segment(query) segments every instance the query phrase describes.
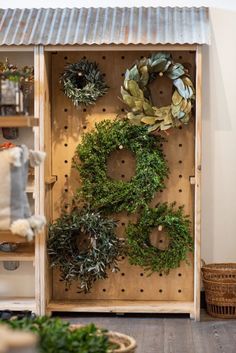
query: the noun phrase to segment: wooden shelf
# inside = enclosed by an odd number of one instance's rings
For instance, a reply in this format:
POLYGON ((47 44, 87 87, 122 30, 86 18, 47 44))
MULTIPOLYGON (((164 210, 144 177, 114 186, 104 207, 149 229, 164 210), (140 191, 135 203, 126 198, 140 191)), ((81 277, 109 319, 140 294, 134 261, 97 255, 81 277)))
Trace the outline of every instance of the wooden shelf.
POLYGON ((34 261, 35 257, 34 250, 34 243, 23 243, 19 245, 19 249, 18 247, 15 252, 4 252, 0 251, 0 261, 34 261))
POLYGON ((122 313, 186 313, 191 315, 194 311, 194 302, 172 301, 132 301, 110 300, 81 300, 79 301, 73 301, 67 302, 63 301, 53 301, 48 304, 47 310, 51 312, 55 311, 62 312, 99 312, 122 313))
POLYGON ((0 298, 0 310, 6 310, 19 311, 23 311, 27 310, 35 312, 36 310, 36 303, 35 298, 12 298, 9 297, 5 298, 0 298))
POLYGON ((34 181, 34 177, 29 177, 28 179, 28 183, 26 188, 26 192, 29 193, 34 193, 35 190, 34 185, 35 185, 34 181))
POLYGON ((39 119, 32 116, 0 116, 0 127, 31 127, 38 126, 39 124, 39 119))
POLYGON ((21 235, 14 234, 11 232, 7 230, 5 231, 0 231, 0 242, 10 242, 21 243, 25 243, 25 237, 19 236, 21 235))

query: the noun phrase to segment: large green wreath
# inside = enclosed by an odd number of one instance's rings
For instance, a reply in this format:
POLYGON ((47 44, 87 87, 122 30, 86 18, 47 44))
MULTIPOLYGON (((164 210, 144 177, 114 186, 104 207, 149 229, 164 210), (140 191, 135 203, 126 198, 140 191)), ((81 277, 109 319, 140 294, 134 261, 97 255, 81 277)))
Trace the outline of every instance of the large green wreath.
POLYGON ((191 116, 192 102, 194 99, 194 89, 193 84, 189 77, 187 71, 182 64, 174 62, 170 54, 158 52, 152 55, 148 58, 143 58, 132 66, 131 69, 126 71, 124 83, 124 88, 121 86, 121 94, 124 102, 128 105, 131 110, 127 115, 128 118, 132 123, 137 125, 146 124, 150 131, 159 130, 166 130, 172 127, 177 127, 182 124, 187 124, 191 116), (148 87, 149 83, 153 81, 158 75, 161 76, 166 76, 172 80, 174 88, 173 92, 171 105, 161 107, 157 107, 153 105, 150 91, 148 87))
POLYGON ((72 100, 75 106, 84 105, 90 105, 95 103, 98 98, 104 95, 107 91, 108 87, 105 82, 103 75, 98 68, 97 62, 90 62, 83 59, 77 63, 70 64, 66 66, 64 71, 60 78, 60 82, 62 83, 63 89, 65 95, 72 100))
POLYGON ((80 289, 86 293, 89 292, 95 281, 109 277, 107 273, 108 269, 112 269, 113 272, 119 270, 117 263, 120 256, 123 255, 124 249, 123 242, 116 237, 115 232, 116 223, 113 220, 104 218, 97 212, 92 212, 88 210, 75 210, 70 214, 65 214, 49 226, 48 251, 52 267, 59 267, 61 274, 61 278, 69 286, 74 281, 80 281, 80 289), (89 246, 78 248, 78 241, 82 237, 89 241, 89 246))
POLYGON ((159 204, 154 208, 145 208, 142 213, 138 224, 130 224, 127 229, 127 239, 129 260, 132 265, 138 265, 151 273, 156 272, 161 272, 168 273, 170 269, 176 268, 180 266, 180 262, 187 259, 187 255, 193 248, 193 242, 190 230, 190 222, 187 216, 184 215, 182 207, 177 209, 174 208, 175 204, 169 205, 165 203, 163 204, 159 204), (160 226, 168 234, 170 242, 167 250, 161 250, 150 244, 150 231, 154 228, 160 226))
POLYGON ((160 136, 156 137, 148 135, 146 127, 130 125, 129 120, 117 120, 113 121, 105 120, 95 125, 96 129, 91 132, 84 135, 82 142, 77 148, 77 155, 81 161, 75 161, 75 167, 79 170, 82 181, 81 189, 78 192, 85 200, 95 208, 100 208, 112 212, 118 212, 122 211, 135 212, 139 207, 147 204, 153 197, 156 192, 164 189, 164 180, 168 173, 168 167, 159 143, 163 140, 160 136), (113 150, 125 148, 133 152, 136 157, 136 173, 129 182, 113 180, 107 176, 107 159, 113 150))

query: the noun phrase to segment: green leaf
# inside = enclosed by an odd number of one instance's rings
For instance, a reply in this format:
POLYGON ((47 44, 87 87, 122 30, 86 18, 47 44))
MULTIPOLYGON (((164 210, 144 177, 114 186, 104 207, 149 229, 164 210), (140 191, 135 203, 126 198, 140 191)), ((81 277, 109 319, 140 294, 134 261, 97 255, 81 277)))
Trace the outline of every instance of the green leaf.
POLYGON ((161 123, 159 122, 160 123, 156 123, 151 126, 148 127, 148 131, 149 133, 154 131, 160 128, 161 123))
POLYGON ((177 90, 175 90, 173 95, 172 97, 172 101, 173 105, 179 106, 181 104, 183 97, 179 94, 177 90))
POLYGON ((130 69, 129 74, 129 80, 133 80, 137 82, 141 81, 140 80, 140 75, 138 70, 137 65, 135 65, 130 69))
POLYGON ((131 122, 133 125, 139 126, 142 125, 141 123, 141 119, 145 116, 142 114, 138 114, 136 115, 130 112, 127 115, 127 117, 131 122))
POLYGON ((181 64, 174 64, 169 67, 167 71, 167 75, 170 79, 174 80, 178 78, 183 75, 184 75, 185 71, 183 65, 181 64))
POLYGON ((151 116, 144 116, 141 120, 142 122, 148 125, 152 125, 154 124, 156 120, 155 121, 155 117, 151 116))
POLYGON ((149 75, 148 68, 145 64, 145 66, 142 66, 140 69, 141 76, 140 79, 140 83, 142 86, 146 86, 148 84, 149 80, 149 75))
POLYGON ((188 87, 185 86, 183 80, 180 78, 177 79, 173 81, 173 85, 177 88, 179 94, 185 99, 189 98, 188 97, 188 87))
POLYGON ((134 108, 135 106, 135 101, 134 97, 132 97, 126 90, 125 91, 123 87, 121 87, 121 93, 123 100, 130 108, 134 108))
POLYGON ((137 112, 141 112, 143 109, 143 101, 142 99, 138 99, 134 98, 134 103, 135 105, 133 109, 132 110, 137 112))
POLYGON ((144 101, 143 104, 143 109, 146 115, 151 115, 151 116, 155 114, 155 113, 150 103, 146 101, 144 101))
POLYGON ((139 87, 139 86, 136 81, 132 80, 131 79, 128 83, 128 89, 131 95, 138 98, 144 99, 143 92, 139 87))

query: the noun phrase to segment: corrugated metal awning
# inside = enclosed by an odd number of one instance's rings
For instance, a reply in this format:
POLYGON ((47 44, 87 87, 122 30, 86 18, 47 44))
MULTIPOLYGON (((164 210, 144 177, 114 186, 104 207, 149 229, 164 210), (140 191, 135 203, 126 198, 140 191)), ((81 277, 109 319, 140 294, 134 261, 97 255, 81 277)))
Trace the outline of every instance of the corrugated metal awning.
POLYGON ((189 44, 195 43, 202 44, 209 44, 209 21, 208 8, 204 7, 193 7, 189 8, 185 7, 165 7, 149 8, 142 7, 138 8, 96 8, 32 9, 0 9, 0 45, 51 45, 114 44, 189 44))

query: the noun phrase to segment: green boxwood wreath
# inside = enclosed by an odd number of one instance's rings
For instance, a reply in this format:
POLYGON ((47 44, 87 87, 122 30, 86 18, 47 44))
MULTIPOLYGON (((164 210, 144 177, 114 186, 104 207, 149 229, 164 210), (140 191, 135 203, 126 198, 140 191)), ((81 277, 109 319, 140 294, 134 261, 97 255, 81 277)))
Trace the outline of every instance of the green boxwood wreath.
POLYGON ((60 81, 63 87, 63 91, 66 96, 71 99, 75 106, 84 105, 90 105, 95 103, 98 98, 102 96, 107 92, 108 88, 104 80, 103 74, 100 71, 96 62, 90 62, 83 59, 76 63, 68 64, 65 69, 60 78, 60 81))
POLYGON ((81 161, 74 161, 74 166, 79 170, 82 181, 82 185, 78 193, 79 198, 85 199, 90 205, 96 209, 103 208, 104 211, 117 212, 123 211, 134 212, 141 206, 146 205, 154 196, 155 192, 162 190, 164 187, 164 180, 168 173, 168 167, 160 145, 163 140, 160 136, 155 137, 148 135, 147 128, 143 126, 135 126, 130 124, 128 120, 117 120, 113 121, 105 120, 95 125, 95 130, 84 135, 82 142, 77 148, 77 156, 81 161), (125 148, 133 152, 136 157, 136 173, 129 182, 113 180, 107 176, 107 168, 106 161, 113 150, 125 148))
POLYGON ((171 270, 180 266, 180 262, 187 259, 187 254, 193 250, 193 242, 190 230, 190 222, 187 216, 184 215, 182 207, 175 209, 175 203, 169 205, 166 203, 156 205, 156 208, 145 208, 143 211, 137 224, 129 224, 127 231, 127 239, 129 262, 133 265, 138 265, 142 267, 151 274, 154 272, 162 272, 167 273, 171 270), (170 239, 168 249, 164 250, 160 250, 156 247, 151 245, 149 237, 152 229, 159 226, 162 226, 164 231, 166 231, 170 239))
POLYGON ((182 64, 174 62, 170 54, 160 52, 152 54, 149 58, 143 58, 135 63, 129 70, 127 69, 125 74, 124 87, 121 87, 121 93, 123 100, 131 110, 127 115, 131 122, 136 125, 146 124, 150 132, 156 130, 166 130, 172 127, 177 127, 183 124, 187 124, 191 115, 192 103, 194 99, 194 89, 193 84, 189 77, 187 71, 182 64), (158 76, 165 76, 171 79, 174 87, 171 104, 167 106, 159 107, 154 106, 152 101, 151 94, 148 85, 158 76))
POLYGON ((50 259, 51 267, 59 267, 61 274, 61 279, 67 283, 65 284, 69 287, 73 281, 79 281, 80 285, 80 290, 86 293, 89 292, 94 283, 98 280, 108 278, 107 272, 110 268, 113 272, 119 270, 118 265, 118 258, 124 254, 124 243, 116 237, 115 232, 116 223, 113 220, 104 218, 99 213, 84 209, 85 210, 75 210, 70 214, 65 214, 55 221, 53 224, 49 225, 48 252, 50 259), (90 247, 78 249, 78 240, 80 236, 88 237, 90 247))

